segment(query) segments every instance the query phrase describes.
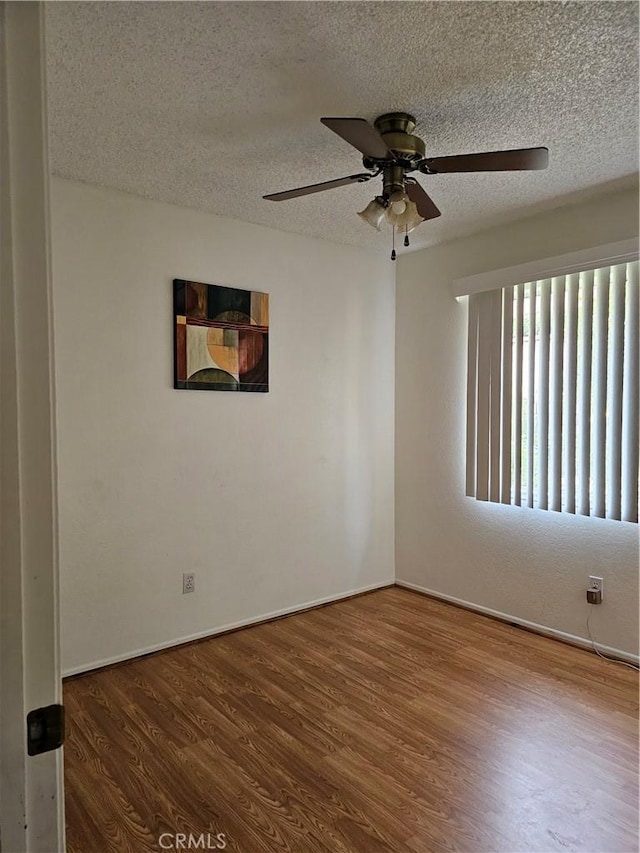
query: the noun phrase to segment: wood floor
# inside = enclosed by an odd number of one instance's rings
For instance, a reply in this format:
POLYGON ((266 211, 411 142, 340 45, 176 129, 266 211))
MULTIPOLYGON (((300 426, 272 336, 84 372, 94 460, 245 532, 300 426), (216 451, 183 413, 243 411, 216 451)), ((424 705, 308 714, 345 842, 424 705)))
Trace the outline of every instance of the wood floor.
POLYGON ((243 853, 395 853, 555 851, 633 852, 638 849, 637 673, 588 653, 396 587, 72 679, 65 683, 68 730, 65 760, 68 853, 144 852, 175 848, 172 837, 179 832, 214 850, 224 833, 227 850, 243 853))

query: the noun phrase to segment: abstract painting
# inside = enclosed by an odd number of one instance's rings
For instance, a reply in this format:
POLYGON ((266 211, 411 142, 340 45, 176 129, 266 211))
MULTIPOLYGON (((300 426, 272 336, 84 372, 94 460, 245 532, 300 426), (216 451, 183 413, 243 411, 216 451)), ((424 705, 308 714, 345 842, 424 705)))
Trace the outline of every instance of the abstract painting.
POLYGON ((174 389, 268 392, 268 374, 269 298, 267 293, 174 279, 174 389))

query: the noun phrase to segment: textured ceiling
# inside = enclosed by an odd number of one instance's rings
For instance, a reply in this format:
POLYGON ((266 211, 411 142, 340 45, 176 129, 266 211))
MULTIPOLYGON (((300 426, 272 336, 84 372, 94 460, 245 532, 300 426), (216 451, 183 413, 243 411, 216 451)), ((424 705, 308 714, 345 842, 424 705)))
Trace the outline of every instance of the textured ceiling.
POLYGON ((430 245, 608 189, 632 184, 638 168, 638 66, 636 2, 184 2, 46 3, 52 169, 55 174, 333 241, 387 249, 388 241, 354 215, 379 191, 378 180, 281 203, 262 201, 263 194, 362 171, 360 154, 318 122, 321 116, 360 116, 372 120, 383 112, 405 110, 415 114, 429 156, 544 145, 550 148, 550 167, 546 172, 424 176, 420 179, 442 211, 442 217, 417 228, 413 247, 430 245))

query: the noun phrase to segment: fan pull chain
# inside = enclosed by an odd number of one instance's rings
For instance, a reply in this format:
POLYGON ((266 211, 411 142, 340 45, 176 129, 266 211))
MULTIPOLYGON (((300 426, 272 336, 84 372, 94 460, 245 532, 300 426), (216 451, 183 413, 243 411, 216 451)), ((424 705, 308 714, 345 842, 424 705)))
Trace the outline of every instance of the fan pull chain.
POLYGON ((393 225, 392 228, 392 245, 391 260, 394 261, 396 260, 395 241, 395 225, 393 225))
POLYGON ((409 244, 408 229, 408 225, 405 225, 405 230, 404 245, 405 247, 409 247, 410 243, 409 244))

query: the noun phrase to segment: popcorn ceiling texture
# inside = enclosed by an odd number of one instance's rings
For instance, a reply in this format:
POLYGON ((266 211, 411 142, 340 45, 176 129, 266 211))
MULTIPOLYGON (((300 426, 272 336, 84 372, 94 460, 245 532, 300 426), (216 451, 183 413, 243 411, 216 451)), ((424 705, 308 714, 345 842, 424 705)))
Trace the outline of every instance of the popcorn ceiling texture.
POLYGON ((440 242, 636 181, 638 162, 638 88, 637 3, 628 2, 344 2, 46 3, 51 166, 55 174, 241 220, 344 243, 388 249, 388 241, 354 215, 380 190, 378 180, 281 203, 262 201, 263 194, 361 172, 360 154, 318 122, 321 115, 375 117, 385 111, 407 110, 415 115, 429 156, 544 145, 550 148, 550 167, 546 172, 424 176, 420 179, 442 211, 442 217, 417 229, 413 248, 440 242))

